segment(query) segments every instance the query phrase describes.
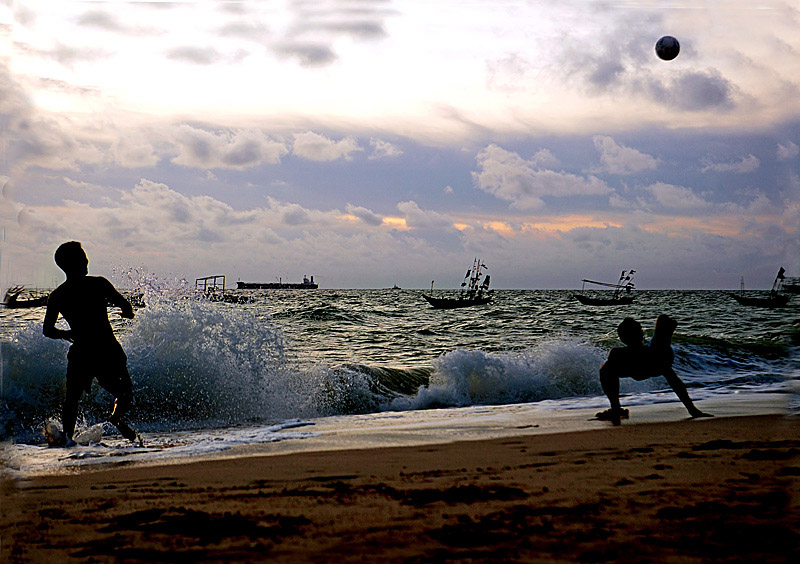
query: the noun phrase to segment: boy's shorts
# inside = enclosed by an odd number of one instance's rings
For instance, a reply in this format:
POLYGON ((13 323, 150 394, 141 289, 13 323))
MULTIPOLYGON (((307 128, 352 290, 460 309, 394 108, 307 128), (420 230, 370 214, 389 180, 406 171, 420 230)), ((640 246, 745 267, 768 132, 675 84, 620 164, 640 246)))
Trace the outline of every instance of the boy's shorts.
POLYGON ((127 357, 118 342, 114 341, 92 346, 72 344, 67 355, 68 360, 66 380, 68 395, 80 395, 83 391, 90 392, 93 379, 97 378, 100 385, 115 397, 132 394, 132 383, 127 368, 127 357))

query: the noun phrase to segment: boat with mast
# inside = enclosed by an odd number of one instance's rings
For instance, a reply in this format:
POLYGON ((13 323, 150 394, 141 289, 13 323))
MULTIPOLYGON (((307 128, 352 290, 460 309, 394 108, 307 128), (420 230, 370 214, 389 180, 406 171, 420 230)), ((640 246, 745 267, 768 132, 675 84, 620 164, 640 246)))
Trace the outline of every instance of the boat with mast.
POLYGON ((614 305, 624 305, 632 303, 634 299, 632 292, 634 288, 634 284, 632 278, 636 271, 632 269, 627 271, 623 270, 617 283, 607 283, 586 279, 582 279, 582 287, 580 293, 573 294, 573 297, 585 305, 607 306, 614 305), (615 289, 610 297, 602 297, 594 294, 590 295, 585 293, 587 283, 598 286, 615 289))
POLYGON ((422 294, 423 298, 435 309, 452 309, 487 304, 491 302, 492 292, 489 288, 491 278, 489 274, 482 271, 489 268, 481 259, 475 258, 472 267, 467 270, 464 280, 461 284, 461 289, 458 296, 448 296, 434 297, 433 292, 434 283, 432 280, 430 294, 422 294))
POLYGON ((740 291, 738 294, 734 293, 730 294, 739 304, 747 306, 771 308, 780 307, 785 307, 788 303, 790 296, 786 294, 779 293, 785 279, 785 269, 780 267, 772 286, 769 295, 765 297, 745 295, 743 276, 740 283, 740 291))
POLYGON ((49 294, 40 295, 36 295, 26 299, 19 299, 19 297, 26 288, 20 284, 7 290, 2 303, 6 308, 19 309, 42 307, 47 305, 49 294))

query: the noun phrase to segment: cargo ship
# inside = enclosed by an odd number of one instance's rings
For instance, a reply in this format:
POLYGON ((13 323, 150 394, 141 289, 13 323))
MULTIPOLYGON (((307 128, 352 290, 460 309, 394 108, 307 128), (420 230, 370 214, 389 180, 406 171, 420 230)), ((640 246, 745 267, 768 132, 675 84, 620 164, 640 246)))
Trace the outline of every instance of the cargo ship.
POLYGON ((237 289, 243 290, 266 289, 318 289, 318 284, 314 282, 314 277, 312 276, 309 278, 304 275, 302 283, 283 283, 281 278, 278 282, 251 282, 237 281, 237 289))

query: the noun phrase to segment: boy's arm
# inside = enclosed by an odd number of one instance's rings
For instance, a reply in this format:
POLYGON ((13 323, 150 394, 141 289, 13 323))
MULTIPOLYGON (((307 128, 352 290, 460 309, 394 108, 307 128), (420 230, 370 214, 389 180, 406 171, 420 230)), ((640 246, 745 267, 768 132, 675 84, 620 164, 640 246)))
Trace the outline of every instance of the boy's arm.
POLYGON ((132 319, 134 316, 133 308, 129 301, 120 293, 114 287, 108 279, 103 279, 106 286, 107 299, 112 305, 121 308, 121 316, 124 318, 132 319))
POLYGON ((72 342, 72 331, 59 329, 55 327, 59 313, 59 308, 57 304, 57 300, 51 295, 50 300, 49 298, 43 325, 43 335, 52 339, 63 339, 72 342))

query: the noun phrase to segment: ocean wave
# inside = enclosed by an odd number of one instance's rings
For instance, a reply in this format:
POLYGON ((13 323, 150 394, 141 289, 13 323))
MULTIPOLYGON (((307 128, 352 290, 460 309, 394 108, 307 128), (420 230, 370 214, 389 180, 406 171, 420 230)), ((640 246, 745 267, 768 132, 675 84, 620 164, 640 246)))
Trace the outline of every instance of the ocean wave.
MULTIPOLYGON (((525 349, 502 352, 461 348, 444 353, 425 368, 386 367, 355 363, 337 366, 297 358, 275 319, 260 308, 238 307, 201 300, 183 281, 168 285, 148 279, 131 286, 139 289, 147 303, 131 322, 114 320, 127 355, 134 385, 135 403, 130 419, 142 430, 176 430, 358 413, 527 402, 602 395, 597 372, 614 342, 613 333, 592 343, 566 336, 551 337, 525 349)), ((53 417, 60 419, 68 343, 43 338, 40 323, 23 327, 0 347, 0 437, 32 442, 40 438, 43 423, 53 417)), ((711 386, 746 387, 780 382, 792 373, 791 356, 780 343, 763 340, 751 343, 678 336, 675 341, 676 369, 690 387, 711 386)), ((112 398, 96 385, 81 404, 81 427, 90 426, 107 419, 112 398)), ((319 304, 290 310, 287 315, 337 319, 347 322, 357 319, 338 306, 319 304)), ((667 384, 662 377, 639 382, 623 378, 622 393, 664 390, 667 384)))

